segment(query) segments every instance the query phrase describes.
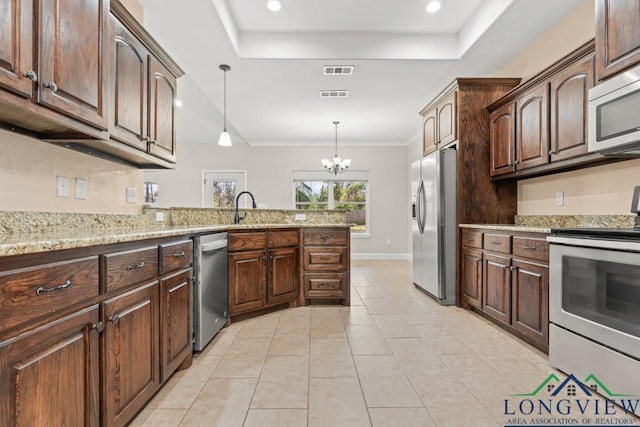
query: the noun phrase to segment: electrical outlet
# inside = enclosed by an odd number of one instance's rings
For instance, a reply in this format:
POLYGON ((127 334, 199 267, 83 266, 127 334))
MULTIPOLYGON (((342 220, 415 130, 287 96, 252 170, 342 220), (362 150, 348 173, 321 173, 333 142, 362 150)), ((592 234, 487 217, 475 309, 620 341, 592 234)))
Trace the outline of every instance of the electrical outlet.
POLYGON ((295 221, 302 221, 306 220, 306 215, 303 213, 298 213, 296 214, 295 215, 295 221))
POLYGON ((127 203, 136 203, 137 201, 136 189, 135 188, 127 187, 126 190, 126 199, 127 203))
POLYGON ((556 192, 555 197, 555 202, 556 206, 563 206, 564 204, 564 192, 556 192))
POLYGON ((88 187, 88 183, 86 179, 79 178, 75 178, 75 198, 78 199, 86 200, 87 199, 88 187))
POLYGON ((158 222, 163 222, 165 217, 164 212, 156 212, 155 215, 155 220, 158 222))
POLYGON ((57 196, 60 197, 69 197, 69 180, 67 177, 61 176, 57 176, 57 196))

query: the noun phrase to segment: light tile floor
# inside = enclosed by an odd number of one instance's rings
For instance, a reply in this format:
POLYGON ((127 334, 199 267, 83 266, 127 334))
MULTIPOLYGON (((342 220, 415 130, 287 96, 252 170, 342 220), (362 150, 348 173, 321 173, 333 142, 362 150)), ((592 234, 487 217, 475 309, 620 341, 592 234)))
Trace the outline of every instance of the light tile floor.
POLYGON ((352 265, 352 298, 350 307, 318 306, 294 308, 235 323, 221 331, 203 352, 196 355, 191 369, 176 373, 134 421, 133 426, 173 427, 202 426, 319 426, 475 426, 504 426, 504 399, 511 394, 530 392, 552 372, 545 355, 475 314, 455 307, 442 307, 411 285, 411 263, 404 261, 353 261, 352 265))

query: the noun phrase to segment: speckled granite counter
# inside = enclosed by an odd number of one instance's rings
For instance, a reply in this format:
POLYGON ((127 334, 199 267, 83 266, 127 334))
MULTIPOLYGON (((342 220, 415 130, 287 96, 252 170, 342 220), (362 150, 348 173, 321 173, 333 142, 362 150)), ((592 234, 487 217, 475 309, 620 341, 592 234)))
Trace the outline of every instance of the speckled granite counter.
POLYGON ((547 216, 541 215, 516 215, 514 219, 515 224, 460 224, 460 228, 470 228, 522 232, 550 233, 552 228, 629 228, 633 227, 634 221, 634 215, 551 215, 547 216))
POLYGON ((141 240, 233 230, 254 229, 318 227, 349 227, 345 220, 345 211, 335 211, 305 212, 306 218, 302 221, 295 221, 295 211, 259 210, 240 210, 248 213, 243 223, 236 225, 232 224, 233 210, 219 209, 173 208, 171 209, 149 209, 140 215, 43 213, 25 212, 0 212, 0 256, 7 256, 43 252, 141 240), (164 220, 159 222, 154 219, 157 212, 164 212, 164 220))
POLYGON ((546 227, 536 226, 519 225, 515 224, 460 224, 459 227, 462 228, 472 228, 477 229, 496 230, 518 232, 550 233, 550 228, 546 227))

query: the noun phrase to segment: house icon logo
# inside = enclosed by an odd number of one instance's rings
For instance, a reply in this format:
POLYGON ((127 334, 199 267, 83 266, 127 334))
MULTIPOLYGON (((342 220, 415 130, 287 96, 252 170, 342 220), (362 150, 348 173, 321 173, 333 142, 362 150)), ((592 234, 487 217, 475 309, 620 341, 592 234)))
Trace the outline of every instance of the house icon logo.
POLYGON ((570 374, 565 378, 561 379, 557 374, 552 373, 543 380, 533 391, 526 393, 513 394, 504 400, 504 409, 503 414, 506 418, 506 426, 529 426, 543 424, 552 425, 565 424, 603 426, 622 425, 640 427, 640 399, 628 394, 612 392, 595 374, 590 374, 581 381, 574 374, 570 374))

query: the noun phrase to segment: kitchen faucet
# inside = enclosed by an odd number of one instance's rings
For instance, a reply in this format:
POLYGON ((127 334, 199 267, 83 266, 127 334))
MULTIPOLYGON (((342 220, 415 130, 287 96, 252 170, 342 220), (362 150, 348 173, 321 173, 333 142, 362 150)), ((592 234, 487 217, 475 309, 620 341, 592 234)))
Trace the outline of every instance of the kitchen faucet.
POLYGON ((254 197, 249 191, 242 191, 237 195, 235 203, 235 205, 234 224, 239 224, 241 220, 245 218, 246 217, 246 213, 244 213, 241 217, 238 211, 238 203, 240 196, 244 194, 248 194, 251 197, 252 203, 253 208, 256 209, 256 205, 254 197))

